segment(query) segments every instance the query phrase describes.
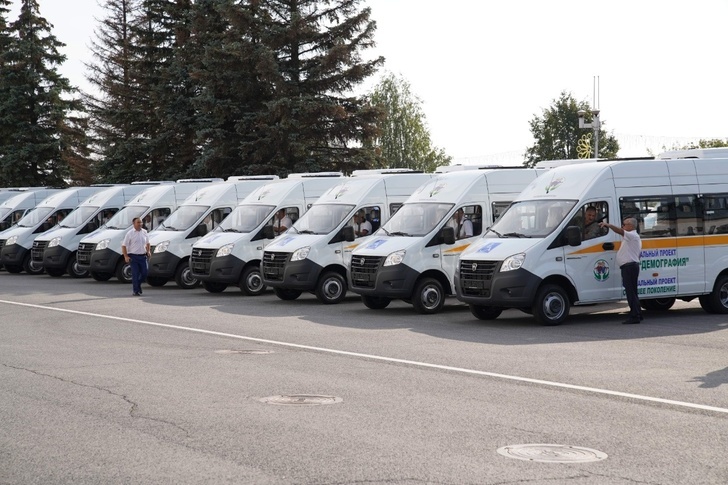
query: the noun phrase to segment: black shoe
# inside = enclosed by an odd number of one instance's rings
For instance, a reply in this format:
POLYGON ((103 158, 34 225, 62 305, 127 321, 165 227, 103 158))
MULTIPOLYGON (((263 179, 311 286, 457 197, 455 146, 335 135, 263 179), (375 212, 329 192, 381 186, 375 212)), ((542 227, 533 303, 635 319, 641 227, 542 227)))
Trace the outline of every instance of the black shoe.
POLYGON ((622 324, 639 324, 641 320, 641 318, 629 318, 622 322, 622 324))
POLYGON ((134 291, 133 296, 141 296, 141 293, 137 292, 135 292, 134 291))
MULTIPOLYGON (((143 292, 141 289, 138 293, 138 295, 142 295, 143 293, 143 292)), ((641 316, 640 319, 641 321, 641 316)))

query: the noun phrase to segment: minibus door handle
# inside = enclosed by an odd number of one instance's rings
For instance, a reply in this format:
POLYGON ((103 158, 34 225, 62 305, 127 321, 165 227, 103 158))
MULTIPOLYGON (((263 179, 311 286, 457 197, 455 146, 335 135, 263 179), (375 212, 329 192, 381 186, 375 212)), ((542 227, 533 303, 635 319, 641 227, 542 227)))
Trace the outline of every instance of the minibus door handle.
POLYGON ((607 242, 602 245, 602 246, 604 250, 613 250, 614 248, 614 243, 610 242, 607 242))

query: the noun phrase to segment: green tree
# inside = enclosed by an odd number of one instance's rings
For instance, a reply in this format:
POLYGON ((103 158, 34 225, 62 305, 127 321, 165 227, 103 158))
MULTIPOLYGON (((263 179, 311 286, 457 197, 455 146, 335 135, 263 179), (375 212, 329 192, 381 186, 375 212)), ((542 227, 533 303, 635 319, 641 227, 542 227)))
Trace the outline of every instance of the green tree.
POLYGON ((402 77, 389 73, 383 77, 375 87, 371 95, 371 103, 383 112, 383 118, 378 125, 380 132, 374 143, 379 159, 379 165, 392 168, 409 168, 431 172, 441 165, 449 165, 452 160, 443 150, 432 146, 430 135, 420 100, 411 90, 410 84, 402 77))
POLYGON ((695 143, 690 143, 684 146, 680 147, 673 147, 673 150, 677 149, 678 150, 698 149, 709 148, 715 148, 728 147, 728 139, 700 139, 697 144, 695 143))
MULTIPOLYGON (((13 41, 9 29, 7 18, 9 11, 10 0, 0 0, 0 100, 9 98, 9 90, 8 79, 9 73, 7 69, 7 56, 1 53, 8 53, 13 41)), ((11 113, 7 113, 0 111, 0 148, 11 143, 11 113)), ((0 110, 4 108, 0 102, 0 110)), ((2 182, 0 178, 0 185, 5 186, 2 182)))
POLYGON ((375 156, 368 143, 377 133, 376 124, 381 113, 363 97, 353 96, 352 89, 374 73, 383 62, 383 57, 368 61, 361 60, 361 53, 374 45, 373 37, 376 26, 369 8, 359 9, 360 0, 259 0, 250 4, 259 4, 262 11, 257 17, 260 22, 261 49, 267 49, 274 62, 261 64, 263 76, 271 83, 272 98, 256 116, 253 124, 256 128, 252 139, 241 146, 243 156, 258 167, 278 168, 279 173, 330 170, 351 171, 358 168, 367 168, 375 162, 375 156))
MULTIPOLYGON (((551 160, 574 159, 578 158, 577 147, 580 138, 585 134, 593 132, 591 128, 580 129, 577 111, 582 110, 587 111, 586 122, 591 122, 590 107, 587 102, 577 102, 570 93, 563 91, 558 98, 552 101, 552 105, 543 111, 541 116, 535 116, 529 123, 535 144, 526 150, 524 165, 531 167, 540 161, 551 160)), ((599 152, 595 158, 614 158, 619 150, 619 144, 615 137, 603 130, 599 131, 599 152)))
MULTIPOLYGON (((64 186, 72 176, 64 150, 68 153, 68 144, 80 141, 82 137, 64 137, 63 131, 70 115, 82 112, 83 106, 79 99, 74 97, 77 93, 66 78, 60 75, 56 69, 66 60, 59 50, 63 45, 51 32, 51 26, 40 14, 37 0, 21 0, 19 19, 10 25, 12 41, 0 55, 0 63, 3 67, 3 97, 0 101, 0 111, 4 121, 6 138, 0 149, 0 178, 4 185, 41 185, 64 186)), ((83 149, 75 152, 81 154, 83 149)))

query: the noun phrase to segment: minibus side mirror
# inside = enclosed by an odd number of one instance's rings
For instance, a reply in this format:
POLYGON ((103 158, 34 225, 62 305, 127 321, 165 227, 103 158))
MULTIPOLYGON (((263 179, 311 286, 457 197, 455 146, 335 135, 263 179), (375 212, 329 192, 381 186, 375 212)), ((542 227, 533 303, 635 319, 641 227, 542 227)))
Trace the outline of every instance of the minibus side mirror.
POLYGON ((566 239, 569 246, 578 246, 582 243, 581 234, 581 229, 577 226, 568 226, 566 229, 566 239))
POLYGON ((450 245, 455 244, 456 239, 455 236, 455 230, 452 226, 447 226, 442 228, 440 233, 441 239, 443 244, 450 245))
POLYGON ((353 226, 347 225, 342 228, 341 233, 344 240, 348 242, 351 242, 355 240, 355 235, 354 228, 353 226))
POLYGON ((262 232, 263 237, 267 239, 273 239, 275 236, 272 225, 267 225, 263 227, 261 232, 262 232))

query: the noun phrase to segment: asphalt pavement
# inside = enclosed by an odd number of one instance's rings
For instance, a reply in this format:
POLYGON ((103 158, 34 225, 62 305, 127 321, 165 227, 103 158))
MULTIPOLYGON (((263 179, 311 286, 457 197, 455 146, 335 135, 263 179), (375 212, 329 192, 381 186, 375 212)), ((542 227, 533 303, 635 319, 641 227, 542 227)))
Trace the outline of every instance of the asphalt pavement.
POLYGON ((280 301, 270 291, 259 297, 246 297, 233 287, 219 294, 179 289, 172 283, 160 288, 144 287, 143 297, 132 297, 129 284, 0 273, 0 484, 100 483, 405 484, 728 484, 728 315, 707 315, 696 302, 679 302, 667 313, 647 313, 641 325, 621 325, 626 304, 578 307, 561 327, 541 327, 527 314, 510 309, 493 321, 477 321, 465 306, 451 298, 441 314, 423 317, 402 301, 382 310, 368 310, 354 294, 338 305, 322 305, 309 293, 294 301, 280 301))

